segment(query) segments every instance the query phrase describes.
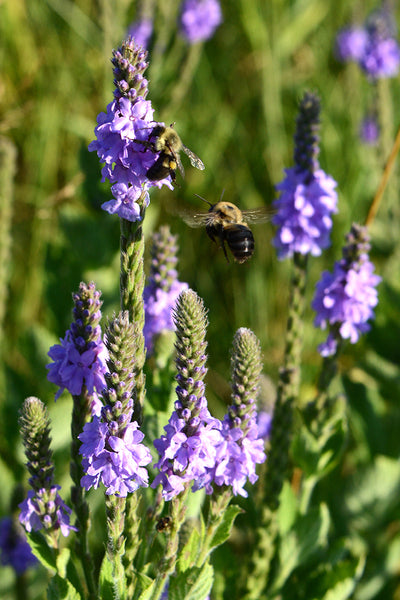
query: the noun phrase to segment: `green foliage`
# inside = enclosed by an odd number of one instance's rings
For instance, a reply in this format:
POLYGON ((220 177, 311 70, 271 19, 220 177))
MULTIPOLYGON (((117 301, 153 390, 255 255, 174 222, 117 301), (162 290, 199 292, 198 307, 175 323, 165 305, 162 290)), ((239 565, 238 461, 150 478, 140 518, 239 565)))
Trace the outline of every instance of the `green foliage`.
MULTIPOLYGON (((269 581, 264 586, 262 598, 289 600, 385 600, 399 596, 400 537, 398 533, 400 485, 400 366, 398 335, 400 327, 398 168, 393 174, 376 219, 370 229, 377 272, 382 276, 376 322, 370 334, 356 346, 345 346, 328 417, 313 429, 302 410, 316 395, 315 383, 321 362, 315 348, 323 336, 312 327, 313 314, 309 306, 316 280, 339 257, 343 236, 353 220, 364 222, 400 121, 399 78, 372 86, 354 64, 343 65, 334 60, 333 47, 336 31, 353 19, 360 21, 378 2, 225 0, 224 22, 211 40, 190 50, 176 32, 177 2, 154 2, 156 40, 150 52, 149 93, 157 119, 174 122, 185 144, 199 155, 207 167, 203 173, 187 167, 186 177, 175 190, 153 190, 144 225, 145 239, 161 222, 179 235, 179 273, 209 306, 207 395, 212 413, 221 417, 229 400, 229 351, 233 332, 240 327, 251 328, 260 340, 264 358, 264 370, 276 382, 283 355, 290 270, 288 264, 276 261, 271 225, 255 225, 256 254, 247 265, 229 264, 201 229, 190 230, 179 216, 183 210, 204 211, 197 193, 214 203, 221 195, 247 209, 271 204, 285 167, 292 166, 294 127, 298 101, 305 89, 317 90, 321 98, 321 166, 339 182, 339 213, 335 216, 331 249, 309 264, 304 325, 301 401, 290 454, 295 476, 283 485, 269 581), (358 139, 359 121, 376 99, 386 127, 378 148, 363 146, 358 139)), ((52 418, 57 482, 62 484, 67 499, 69 486, 70 402, 64 394, 54 407, 54 387, 46 379, 47 351, 64 333, 71 320, 71 293, 82 281, 94 280, 101 290, 107 316, 119 310, 119 221, 100 210, 101 203, 110 198, 109 184, 102 183, 97 156, 87 151, 97 116, 112 99, 111 49, 120 43, 130 22, 139 15, 140 3, 85 0, 33 0, 29 2, 4 2, 0 7, 0 55, 2 78, 0 93, 0 144, 10 155, 0 166, 11 164, 3 175, 1 197, 0 282, 0 511, 6 516, 15 483, 25 482, 17 413, 25 397, 35 395, 48 405, 52 418)), ((201 494, 188 501, 190 511, 201 522, 181 544, 175 575, 170 578, 170 599, 204 600, 212 588, 212 600, 228 600, 241 597, 260 520, 259 490, 249 487, 249 498, 227 508, 209 544, 210 563, 196 564, 207 530, 200 514, 201 494)), ((28 584, 32 598, 43 598, 49 572, 48 599, 84 599, 85 594, 68 548, 56 556, 40 533, 31 532, 27 539, 44 569, 29 572, 28 584)), ((145 363, 148 409, 143 421, 147 440, 159 437, 175 398, 171 336, 158 339, 158 359, 145 363)), ((89 499, 93 512, 90 540, 103 599, 124 598, 123 576, 117 584, 101 538, 103 509, 92 495, 89 499)), ((147 564, 137 577, 136 599, 151 600, 157 568, 147 564)), ((16 587, 6 567, 1 566, 0 596, 13 600, 16 587)), ((162 557, 168 533, 149 536, 152 544, 146 560, 162 557)), ((145 272, 149 273, 149 256, 145 255, 145 272)), ((263 490, 265 474, 258 483, 263 490)))

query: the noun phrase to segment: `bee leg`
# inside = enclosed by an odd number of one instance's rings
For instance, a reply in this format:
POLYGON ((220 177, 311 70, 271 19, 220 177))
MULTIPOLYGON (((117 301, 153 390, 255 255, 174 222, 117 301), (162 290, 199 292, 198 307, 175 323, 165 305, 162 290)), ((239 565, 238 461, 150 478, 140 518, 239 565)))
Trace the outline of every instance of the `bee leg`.
POLYGON ((220 245, 224 253, 226 259, 228 263, 230 263, 228 255, 226 251, 226 249, 223 237, 221 235, 220 238, 220 245))

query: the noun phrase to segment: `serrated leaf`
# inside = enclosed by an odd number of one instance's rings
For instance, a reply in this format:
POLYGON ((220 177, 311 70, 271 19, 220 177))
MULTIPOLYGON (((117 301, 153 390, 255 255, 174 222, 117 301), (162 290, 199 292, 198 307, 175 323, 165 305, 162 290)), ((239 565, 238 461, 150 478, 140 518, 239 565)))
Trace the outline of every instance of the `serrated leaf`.
POLYGON ((205 600, 210 593, 213 582, 213 567, 207 563, 201 568, 194 567, 174 577, 171 577, 169 581, 168 600, 205 600))
POLYGON ((223 518, 214 535, 210 547, 210 551, 218 546, 222 544, 229 538, 233 525, 234 521, 238 514, 242 513, 243 511, 239 506, 235 505, 231 505, 226 509, 224 513, 223 518))
POLYGON ((329 527, 330 523, 330 517, 326 505, 322 504, 320 506, 312 509, 305 515, 299 516, 293 527, 282 539, 279 552, 280 564, 278 571, 278 576, 274 584, 274 589, 280 589, 294 569, 306 563, 322 548, 326 547, 329 527))
POLYGON ((141 593, 138 600, 149 600, 152 594, 155 582, 155 580, 151 580, 153 579, 146 577, 149 581, 147 587, 145 587, 141 593))
POLYGON ((188 540, 185 544, 180 551, 177 566, 177 572, 183 572, 187 570, 194 565, 198 555, 200 547, 200 534, 196 527, 194 527, 190 535, 188 540))
POLYGON ((122 564, 116 562, 112 563, 109 559, 107 553, 103 559, 100 571, 99 586, 100 597, 104 600, 123 600, 126 596, 126 584, 125 573, 122 564))
POLYGON ((31 548, 32 552, 45 568, 48 569, 55 574, 57 571, 56 557, 55 553, 52 548, 49 547, 44 536, 38 532, 32 531, 30 532, 26 532, 27 540, 31 548))
POLYGON ((65 579, 60 577, 59 575, 55 575, 50 581, 47 591, 47 596, 48 600, 82 600, 81 596, 75 588, 69 581, 65 579))

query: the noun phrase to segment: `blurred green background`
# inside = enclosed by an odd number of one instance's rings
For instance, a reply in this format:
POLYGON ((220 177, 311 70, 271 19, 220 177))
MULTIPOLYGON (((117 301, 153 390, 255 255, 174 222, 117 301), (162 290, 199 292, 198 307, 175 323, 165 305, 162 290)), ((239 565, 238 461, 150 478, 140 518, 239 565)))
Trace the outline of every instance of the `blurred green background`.
MULTIPOLYGON (((183 209, 205 210, 196 193, 215 203, 225 189, 225 198, 246 209, 270 204, 275 196, 274 186, 283 179, 283 168, 292 166, 294 128, 298 102, 305 90, 317 91, 322 102, 321 167, 338 181, 339 213, 335 216, 331 247, 321 258, 310 260, 308 297, 311 302, 314 286, 322 271, 339 258, 344 237, 353 221, 364 222, 400 122, 399 78, 370 84, 355 64, 341 65, 334 57, 333 48, 336 31, 353 20, 361 22, 376 3, 344 0, 222 0, 224 20, 213 38, 202 45, 189 47, 176 30, 177 0, 154 1, 155 37, 149 53, 149 95, 158 121, 174 122, 183 142, 201 157, 207 168, 202 173, 191 168, 183 155, 187 176, 174 191, 153 189, 145 223, 146 236, 161 224, 169 223, 180 242, 179 276, 199 293, 209 310, 209 357, 208 394, 219 416, 229 398, 229 352, 234 332, 240 326, 250 327, 262 341, 266 373, 276 382, 283 355, 290 279, 290 261, 278 262, 271 241, 274 233, 272 225, 255 225, 256 252, 246 265, 227 264, 222 252, 212 245, 204 230, 189 230, 178 215, 183 209), (384 128, 378 147, 363 146, 358 137, 359 125, 375 96, 384 128)), ((98 113, 105 110, 113 95, 111 51, 119 45, 139 11, 137 1, 4 0, 0 4, 0 89, 1 215, 0 314, 1 364, 0 475, 0 514, 6 514, 13 482, 24 478, 17 422, 19 408, 25 396, 36 395, 49 405, 55 423, 54 444, 60 458, 68 445, 67 397, 53 405, 54 387, 46 381, 47 350, 65 334, 71 320, 71 295, 82 281, 93 280, 103 292, 104 314, 109 316, 119 305, 119 220, 101 211, 100 204, 111 197, 108 184, 102 184, 97 155, 88 151, 98 113)), ((399 370, 400 280, 398 175, 394 173, 371 231, 374 261, 383 280, 379 289, 380 300, 372 332, 355 347, 347 346, 341 360, 350 413, 350 444, 343 464, 324 485, 340 491, 361 468, 375 468, 378 454, 397 459, 400 449, 399 370)), ((311 398, 321 360, 315 348, 325 335, 312 327, 313 311, 307 308, 304 344, 303 399, 311 398)), ((377 569, 383 579, 374 592, 357 598, 389 598, 396 586, 400 565, 377 568, 386 558, 383 550, 372 564, 370 579, 377 569)), ((399 535, 399 504, 393 503, 380 521, 370 514, 369 535, 384 534, 389 523, 393 537, 399 535)), ((374 540, 385 548, 386 538, 374 540)))

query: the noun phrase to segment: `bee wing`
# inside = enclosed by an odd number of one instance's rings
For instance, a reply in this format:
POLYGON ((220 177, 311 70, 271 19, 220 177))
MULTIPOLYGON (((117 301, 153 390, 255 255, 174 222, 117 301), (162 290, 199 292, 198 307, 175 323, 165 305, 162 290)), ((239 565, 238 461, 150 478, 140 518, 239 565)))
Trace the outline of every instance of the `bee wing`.
POLYGON ((271 218, 275 212, 274 210, 268 207, 261 207, 256 209, 244 210, 242 212, 243 218, 246 223, 261 223, 268 222, 271 218))
POLYGON ((180 212, 181 217, 186 224, 193 228, 201 227, 206 225, 210 217, 209 213, 195 213, 187 211, 180 212))
POLYGON ((183 178, 185 177, 185 171, 179 155, 179 152, 173 154, 173 157, 176 162, 178 168, 183 178))
POLYGON ((184 153, 188 156, 193 167, 194 167, 200 170, 204 170, 205 166, 199 157, 187 147, 186 146, 182 144, 182 149, 184 153))

